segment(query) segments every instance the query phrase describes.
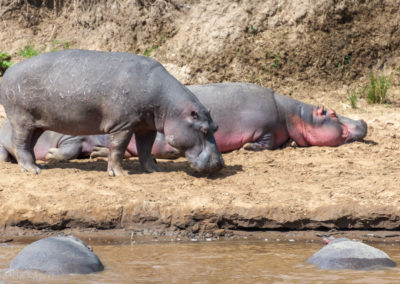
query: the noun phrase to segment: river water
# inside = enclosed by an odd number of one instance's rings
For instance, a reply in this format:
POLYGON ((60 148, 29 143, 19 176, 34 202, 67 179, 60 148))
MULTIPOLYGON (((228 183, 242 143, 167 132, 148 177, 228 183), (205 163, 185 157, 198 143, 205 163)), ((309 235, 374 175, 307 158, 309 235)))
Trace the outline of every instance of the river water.
MULTIPOLYGON (((343 270, 331 271, 321 270, 305 262, 311 255, 322 247, 322 243, 290 242, 283 242, 259 240, 242 240, 240 241, 222 241, 179 243, 180 242, 125 245, 96 245, 92 248, 102 261, 106 268, 103 272, 87 275, 64 275, 60 276, 48 275, 38 272, 30 272, 10 271, 8 268, 11 261, 24 246, 23 245, 5 244, 0 245, 0 284, 13 283, 325 283, 329 282, 346 283, 400 283, 400 267, 375 271, 357 271, 343 270)), ((374 246, 383 250, 390 255, 392 259, 400 265, 400 243, 387 244, 375 242, 374 246)))

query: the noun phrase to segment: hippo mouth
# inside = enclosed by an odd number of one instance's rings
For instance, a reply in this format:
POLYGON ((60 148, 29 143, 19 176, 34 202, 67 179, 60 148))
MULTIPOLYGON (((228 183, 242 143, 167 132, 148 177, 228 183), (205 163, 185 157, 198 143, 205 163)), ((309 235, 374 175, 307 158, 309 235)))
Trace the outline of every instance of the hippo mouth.
POLYGON ((186 157, 190 163, 191 168, 195 170, 197 172, 206 174, 216 172, 220 170, 224 167, 224 162, 220 153, 209 153, 212 152, 206 149, 205 149, 197 156, 193 156, 186 152, 186 154, 185 152, 186 157))
POLYGON ((345 140, 345 143, 350 143, 356 141, 362 141, 365 137, 367 134, 367 125, 364 120, 360 120, 355 123, 347 124, 349 123, 343 123, 342 132, 342 136, 345 140))

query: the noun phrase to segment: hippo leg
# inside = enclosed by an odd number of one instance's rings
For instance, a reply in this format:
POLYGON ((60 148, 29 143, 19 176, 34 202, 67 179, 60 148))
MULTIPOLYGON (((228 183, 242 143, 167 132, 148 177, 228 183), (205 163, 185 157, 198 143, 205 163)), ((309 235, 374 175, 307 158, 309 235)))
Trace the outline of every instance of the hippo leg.
POLYGON ((98 146, 94 147, 90 155, 90 158, 93 159, 99 157, 108 157, 109 153, 109 149, 106 147, 105 147, 98 146))
POLYGON ((133 134, 133 130, 126 130, 113 133, 110 134, 110 147, 108 157, 108 172, 110 176, 116 176, 127 175, 127 173, 123 170, 122 166, 122 162, 124 155, 126 149, 128 145, 133 134))
POLYGON ((258 151, 269 149, 269 150, 273 149, 274 143, 274 135, 270 133, 266 134, 265 134, 258 139, 254 142, 247 143, 243 146, 245 150, 258 151))
POLYGON ((9 162, 10 160, 10 156, 8 152, 3 145, 0 144, 0 162, 9 162))
POLYGON ((12 129, 12 142, 15 147, 17 160, 21 167, 22 172, 26 172, 29 171, 36 174, 40 174, 40 168, 35 162, 33 149, 36 142, 39 137, 44 131, 40 129, 31 129, 15 124, 12 129))
POLYGON ((141 164, 142 169, 146 172, 158 172, 159 170, 158 166, 157 166, 154 158, 151 153, 152 149, 157 133, 157 131, 140 131, 142 132, 137 132, 135 133, 136 145, 140 164, 141 164))
POLYGON ((65 161, 77 158, 82 152, 83 145, 83 137, 81 136, 73 136, 65 135, 63 140, 61 141, 60 142, 60 146, 57 148, 51 148, 48 150, 48 154, 46 155, 45 159, 49 161, 65 161))

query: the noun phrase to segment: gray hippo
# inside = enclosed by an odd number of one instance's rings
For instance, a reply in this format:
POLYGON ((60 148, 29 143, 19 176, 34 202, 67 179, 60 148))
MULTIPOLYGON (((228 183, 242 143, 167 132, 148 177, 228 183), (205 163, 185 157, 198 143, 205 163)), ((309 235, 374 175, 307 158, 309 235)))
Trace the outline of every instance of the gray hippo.
POLYGON ((324 238, 326 245, 307 260, 307 262, 312 263, 323 269, 346 269, 363 270, 376 269, 386 267, 393 267, 397 265, 385 252, 360 242, 354 241, 347 238, 329 239, 324 238))
POLYGON ((12 126, 11 146, 15 151, 16 159, 23 171, 40 172, 40 168, 35 162, 33 149, 39 137, 46 129, 75 136, 102 134, 108 133, 110 137, 108 171, 109 175, 125 175, 121 162, 127 146, 134 132, 140 163, 144 171, 150 172, 159 170, 151 154, 151 149, 158 131, 165 134, 166 142, 184 153, 193 168, 200 172, 214 172, 220 170, 224 164, 213 135, 217 128, 210 116, 209 112, 189 90, 168 73, 161 64, 150 58, 131 54, 80 50, 65 50, 61 51, 45 53, 14 65, 5 72, 0 89, 0 102, 4 107, 8 118, 12 126))
POLYGON ((72 273, 79 274, 85 274, 103 271, 104 267, 99 259, 84 242, 77 238, 72 236, 58 236, 41 239, 27 246, 11 261, 10 268, 13 270, 36 270, 47 273, 54 274, 68 274, 72 273))

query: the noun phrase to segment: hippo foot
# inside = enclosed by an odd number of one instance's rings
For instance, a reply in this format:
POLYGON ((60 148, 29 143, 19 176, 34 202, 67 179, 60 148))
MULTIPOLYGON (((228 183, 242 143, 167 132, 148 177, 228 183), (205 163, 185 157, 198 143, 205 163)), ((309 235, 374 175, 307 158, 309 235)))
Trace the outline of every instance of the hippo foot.
POLYGON ((149 173, 156 172, 160 172, 160 170, 155 159, 152 156, 152 158, 147 160, 146 162, 142 163, 142 167, 144 172, 149 173))
POLYGON ((41 170, 39 166, 36 165, 24 166, 21 165, 21 172, 25 173, 26 172, 30 172, 34 174, 40 174, 41 170))
POLYGON ((110 167, 109 166, 108 171, 109 176, 126 176, 127 174, 128 173, 121 168, 114 168, 110 167))
POLYGON ((90 159, 93 159, 99 157, 108 157, 109 153, 109 149, 106 147, 102 147, 96 146, 95 148, 94 146, 92 153, 90 155, 90 159))
POLYGON ((59 150, 56 148, 50 148, 48 151, 48 152, 45 157, 45 160, 51 162, 63 161, 64 160, 59 154, 59 150))

